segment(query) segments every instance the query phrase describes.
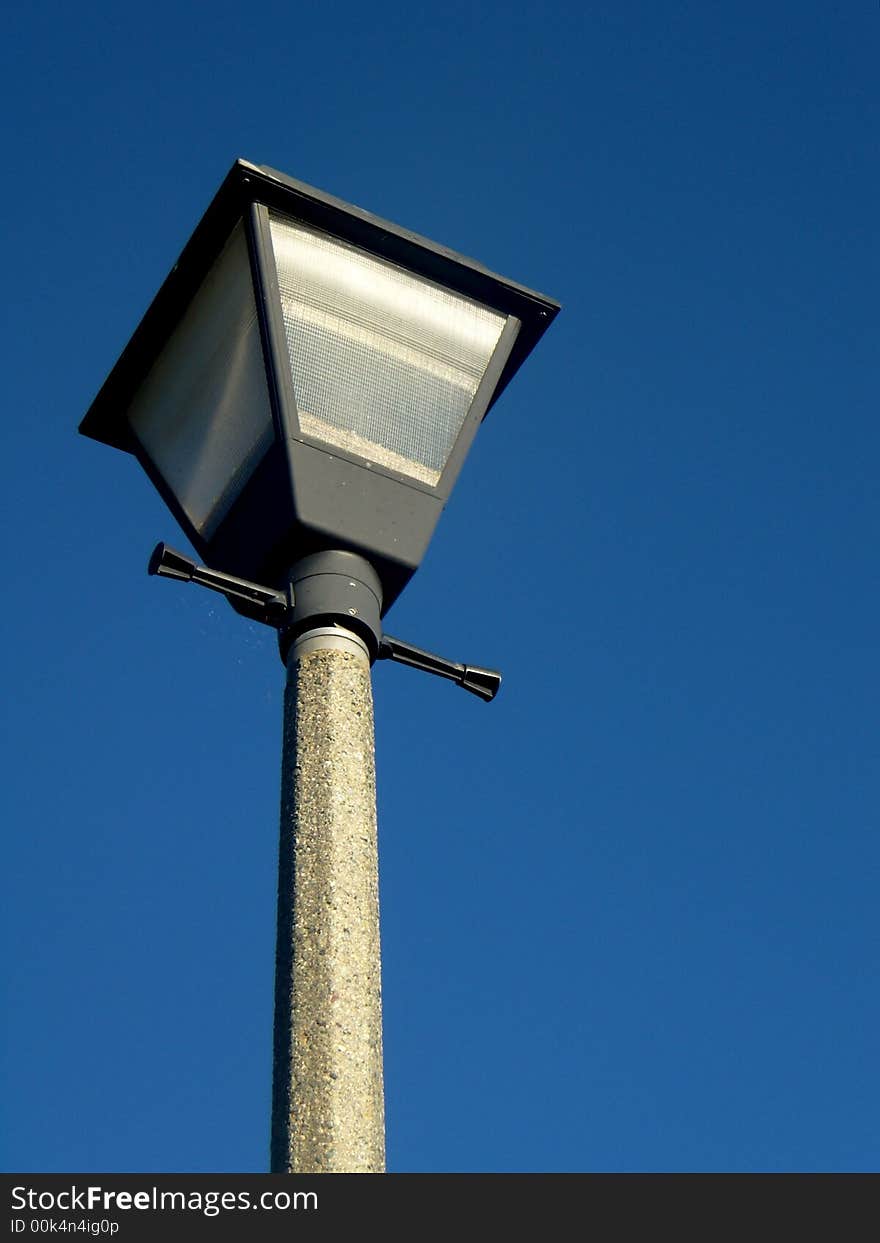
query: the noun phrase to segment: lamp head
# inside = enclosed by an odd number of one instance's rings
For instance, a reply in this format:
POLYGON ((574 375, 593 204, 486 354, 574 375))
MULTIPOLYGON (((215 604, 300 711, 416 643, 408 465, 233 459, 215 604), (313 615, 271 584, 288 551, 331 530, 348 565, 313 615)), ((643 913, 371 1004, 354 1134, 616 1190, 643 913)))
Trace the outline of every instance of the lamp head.
POLYGON ((235 163, 80 425, 82 433, 136 455, 202 559, 220 571, 281 589, 291 566, 310 554, 336 549, 364 556, 380 577, 384 612, 418 567, 480 422, 555 316, 558 304, 428 240, 267 168, 239 160, 235 163))

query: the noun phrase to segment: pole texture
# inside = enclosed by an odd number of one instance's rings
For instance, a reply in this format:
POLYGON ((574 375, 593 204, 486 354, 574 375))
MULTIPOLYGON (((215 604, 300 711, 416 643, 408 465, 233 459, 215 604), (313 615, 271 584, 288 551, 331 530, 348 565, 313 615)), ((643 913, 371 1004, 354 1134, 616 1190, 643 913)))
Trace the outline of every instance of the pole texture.
POLYGON ((383 1172, 385 1165, 377 842, 373 711, 369 659, 359 638, 337 630, 338 639, 326 639, 315 633, 292 645, 285 693, 276 975, 271 1170, 276 1173, 383 1172))

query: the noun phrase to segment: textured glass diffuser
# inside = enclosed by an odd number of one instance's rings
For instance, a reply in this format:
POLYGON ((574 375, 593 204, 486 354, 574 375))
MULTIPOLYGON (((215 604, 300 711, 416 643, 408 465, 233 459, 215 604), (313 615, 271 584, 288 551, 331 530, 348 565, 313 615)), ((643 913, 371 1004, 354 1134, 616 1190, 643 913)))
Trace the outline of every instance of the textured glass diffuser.
POLYGON ((238 224, 135 395, 127 415, 133 433, 199 533, 209 539, 266 452, 274 433, 246 240, 242 225, 238 224))
POLYGON ((506 322, 506 316, 326 234, 271 212, 270 227, 299 424, 302 433, 426 484, 436 485, 455 443, 506 322))

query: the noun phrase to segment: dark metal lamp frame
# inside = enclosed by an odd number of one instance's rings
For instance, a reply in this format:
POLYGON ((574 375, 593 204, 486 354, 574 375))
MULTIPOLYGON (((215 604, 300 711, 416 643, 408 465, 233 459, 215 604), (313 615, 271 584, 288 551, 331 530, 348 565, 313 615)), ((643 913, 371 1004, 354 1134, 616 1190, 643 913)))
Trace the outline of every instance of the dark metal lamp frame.
POLYGON ((558 303, 494 274, 473 261, 279 173, 241 160, 236 161, 80 425, 81 433, 136 455, 198 554, 213 568, 282 588, 291 565, 304 556, 330 548, 352 551, 366 558, 380 576, 385 613, 418 567, 481 420, 559 311, 558 303), (504 314, 509 318, 444 470, 434 487, 324 442, 302 431, 298 420, 269 225, 270 210, 313 227, 504 314), (210 538, 201 535, 129 428, 127 408, 238 222, 246 233, 275 433, 273 443, 210 538))

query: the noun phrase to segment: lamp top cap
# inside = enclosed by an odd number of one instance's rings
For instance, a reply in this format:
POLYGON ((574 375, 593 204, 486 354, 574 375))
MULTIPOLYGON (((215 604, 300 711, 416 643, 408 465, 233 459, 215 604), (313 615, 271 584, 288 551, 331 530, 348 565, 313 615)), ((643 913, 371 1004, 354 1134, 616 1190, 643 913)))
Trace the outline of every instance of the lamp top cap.
POLYGON ((299 219, 306 219, 317 213, 328 227, 327 231, 342 237, 349 233, 363 240, 366 249, 382 255, 388 243, 400 242, 466 269, 503 289, 540 304, 540 308, 548 312, 547 319, 560 310, 560 303, 544 295, 500 276, 476 261, 422 236, 267 166, 257 165, 239 158, 233 165, 224 184, 237 182, 245 187, 254 185, 254 192, 245 197, 265 201, 260 189, 276 197, 279 210, 287 210, 299 219))
POLYGON ((81 433, 118 448, 132 451, 124 420, 119 417, 193 296, 235 225, 257 204, 304 223, 454 291, 517 319, 522 325, 493 397, 494 402, 561 309, 557 301, 498 275, 469 258, 271 168, 237 158, 80 425, 81 433))

